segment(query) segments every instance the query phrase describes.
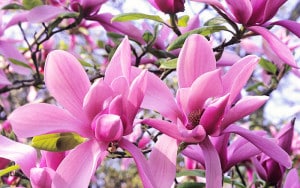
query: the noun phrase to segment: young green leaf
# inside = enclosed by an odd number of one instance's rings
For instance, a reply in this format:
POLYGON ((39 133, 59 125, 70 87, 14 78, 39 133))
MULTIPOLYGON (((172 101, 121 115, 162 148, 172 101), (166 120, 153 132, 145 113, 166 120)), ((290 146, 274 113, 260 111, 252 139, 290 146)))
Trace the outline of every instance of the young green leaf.
POLYGON ((173 58, 175 59, 168 60, 164 60, 160 61, 161 65, 160 64, 160 68, 167 69, 176 69, 177 65, 177 62, 178 58, 173 58))
POLYGON ((114 16, 116 17, 113 17, 111 21, 114 22, 122 22, 136 20, 143 19, 147 19, 159 22, 164 23, 163 19, 160 17, 156 15, 151 15, 140 13, 123 13, 125 14, 121 14, 114 16))
POLYGON ((38 6, 43 5, 43 4, 42 0, 23 0, 23 5, 25 8, 25 9, 29 10, 33 8, 38 6))
POLYGON ((178 26, 181 27, 186 27, 189 20, 189 16, 187 15, 185 15, 181 17, 178 19, 178 26))
POLYGON ((269 61, 263 58, 261 58, 259 62, 259 65, 268 73, 272 73, 270 74, 276 75, 277 69, 276 65, 269 61))
POLYGON ((222 18, 224 17, 217 16, 219 17, 215 17, 207 21, 204 25, 205 26, 222 25, 221 24, 227 23, 226 19, 222 18))
POLYGON ((18 165, 12 165, 14 166, 10 166, 4 169, 0 170, 0 177, 2 177, 2 176, 7 174, 11 172, 19 169, 21 167, 18 165))
POLYGON ((77 134, 75 133, 52 133, 54 134, 49 134, 41 135, 33 137, 31 145, 37 149, 57 152, 66 151, 74 148, 81 143, 85 142, 85 138, 83 138, 77 134))
POLYGON ((175 38, 174 42, 169 45, 167 49, 169 51, 176 49, 181 48, 185 41, 188 37, 189 36, 193 34, 200 34, 204 36, 207 36, 215 32, 221 31, 222 30, 227 31, 227 28, 224 26, 220 26, 217 25, 213 26, 207 26, 192 30, 180 36, 176 39, 175 38))
POLYGON ((29 65, 23 62, 16 59, 10 58, 8 58, 9 61, 14 64, 20 66, 30 69, 32 69, 29 65))

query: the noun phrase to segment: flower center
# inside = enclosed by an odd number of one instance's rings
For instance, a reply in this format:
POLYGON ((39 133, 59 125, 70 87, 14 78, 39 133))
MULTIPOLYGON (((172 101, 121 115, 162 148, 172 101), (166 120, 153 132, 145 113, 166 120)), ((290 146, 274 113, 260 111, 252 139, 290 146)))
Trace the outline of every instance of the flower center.
POLYGON ((187 129, 191 130, 192 129, 198 125, 199 125, 201 116, 202 115, 204 110, 200 109, 202 110, 199 109, 199 110, 192 111, 188 116, 188 122, 187 129))
POLYGON ((109 142, 119 141, 123 135, 123 125, 121 120, 119 116, 118 115, 110 114, 101 114, 103 115, 96 116, 93 121, 92 125, 93 131, 94 129, 96 139, 100 141, 109 142))

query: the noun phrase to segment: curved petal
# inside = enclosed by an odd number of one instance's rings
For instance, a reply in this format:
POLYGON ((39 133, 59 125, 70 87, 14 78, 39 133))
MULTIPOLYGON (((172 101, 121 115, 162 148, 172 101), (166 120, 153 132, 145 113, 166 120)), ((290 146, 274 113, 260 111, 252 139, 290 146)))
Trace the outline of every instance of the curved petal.
POLYGON ((285 182, 283 187, 286 188, 296 188, 300 187, 300 181, 297 169, 295 168, 294 168, 290 170, 286 177, 285 182))
POLYGON ((102 80, 99 80, 93 83, 93 84, 86 95, 84 99, 83 108, 91 121, 98 113, 99 113, 105 108, 104 103, 113 97, 113 92, 109 86, 102 80))
POLYGON ((35 167, 36 167, 37 158, 37 154, 36 150, 32 147, 24 144, 13 141, 5 137, 0 135, 0 156, 1 158, 5 158, 16 162, 16 164, 20 165, 20 167, 27 177, 30 177, 30 170, 35 167))
POLYGON ((210 45, 206 38, 200 35, 192 35, 188 37, 183 46, 178 58, 177 68, 178 74, 178 80, 179 88, 183 88, 191 86, 194 80, 195 80, 201 75, 205 73, 216 69, 216 60, 210 45))
POLYGON ((239 94, 241 90, 244 86, 253 72, 259 60, 257 56, 251 55, 250 56, 246 56, 246 57, 241 59, 233 65, 227 73, 222 77, 222 81, 224 89, 223 94, 230 93, 230 99, 228 100, 228 104, 232 104, 236 98, 239 94))
POLYGON ((286 2, 288 1, 286 0, 275 0, 277 1, 271 0, 267 0, 265 7, 264 13, 263 14, 263 18, 262 22, 266 22, 275 16, 275 15, 281 6, 286 2))
POLYGON ((300 38, 300 23, 296 22, 297 21, 287 20, 279 20, 281 21, 277 21, 271 24, 283 26, 284 27, 296 35, 296 36, 300 38))
POLYGON ((233 0, 226 0, 227 4, 228 4, 229 8, 234 15, 235 17, 240 23, 245 24, 247 23, 251 16, 253 11, 251 1, 247 0, 237 0, 239 1, 233 0))
POLYGON ((119 146, 124 149, 128 151, 132 156, 133 157, 137 167, 144 187, 147 188, 156 188, 155 182, 152 175, 148 162, 140 150, 133 144, 127 140, 125 139, 121 139, 120 143, 119 141, 119 146))
POLYGON ((30 10, 26 16, 27 20, 32 23, 38 23, 50 21, 52 19, 63 13, 67 13, 68 11, 60 7, 48 5, 41 5, 43 6, 38 6, 30 10))
POLYGON ((131 66, 131 52, 129 40, 126 36, 118 47, 109 64, 106 70, 105 75, 104 81, 109 84, 111 84, 114 79, 121 76, 124 76, 127 80, 129 82, 131 66))
POLYGON ((279 58, 287 64, 295 68, 298 68, 297 64, 295 61, 295 59, 288 47, 281 41, 272 33, 268 30, 262 27, 258 26, 252 26, 247 28, 252 31, 261 35, 268 43, 272 49, 278 56, 279 58))
POLYGON ((90 87, 90 82, 88 76, 79 62, 75 57, 67 52, 60 50, 56 50, 49 53, 46 60, 45 69, 45 79, 46 85, 51 94, 58 102, 60 104, 75 116, 83 120, 87 119, 83 110, 83 104, 84 98, 90 87))
POLYGON ((37 188, 51 188, 52 180, 55 175, 55 171, 53 169, 46 167, 42 168, 32 168, 30 172, 30 182, 32 186, 32 187, 37 188))
POLYGON ((175 99, 167 85, 155 75, 151 73, 148 73, 147 77, 148 77, 147 87, 145 93, 144 99, 141 105, 141 107, 148 109, 154 110, 158 112, 166 118, 167 118, 175 122, 180 115, 181 117, 181 113, 175 101, 175 99))
POLYGON ((235 104, 226 114, 221 124, 223 130, 226 126, 227 126, 234 122, 239 120, 244 117, 250 114, 262 106, 267 101, 269 97, 265 96, 248 96, 244 97, 235 104))
POLYGON ((24 138, 31 137, 43 134, 59 132, 75 132, 83 136, 87 137, 91 135, 90 128, 86 126, 86 124, 76 119, 72 116, 65 110, 53 105, 47 104, 29 104, 18 108, 10 115, 8 119, 11 124, 14 131, 18 137, 24 138))
POLYGON ((218 153, 212 144, 208 137, 202 142, 198 144, 201 148, 203 152, 205 164, 206 174, 206 187, 222 187, 222 182, 223 176, 222 169, 218 153))
POLYGON ((152 150, 149 159, 149 163, 150 169, 153 175, 154 181, 157 182, 158 187, 171 187, 174 181, 176 174, 176 164, 178 145, 176 140, 166 135, 163 135, 159 137, 152 150))
POLYGON ((106 144, 99 143, 95 140, 90 140, 86 142, 79 145, 67 155, 65 159, 61 163, 57 169, 56 174, 54 177, 52 185, 55 187, 88 187, 89 183, 97 168, 103 159, 107 154, 106 150, 107 146, 106 144))
POLYGON ((273 142, 268 139, 255 134, 249 130, 246 129, 238 126, 232 125, 223 130, 224 133, 233 133, 238 134, 246 139, 253 144, 263 152, 274 160, 278 162, 280 164, 288 168, 292 167, 292 163, 290 158, 288 154, 274 142, 273 142))
POLYGON ((188 98, 188 113, 189 113, 196 110, 202 109, 204 104, 207 99, 211 97, 215 97, 223 93, 223 88, 221 79, 220 70, 217 69, 217 70, 205 73, 196 79, 191 86, 188 98))

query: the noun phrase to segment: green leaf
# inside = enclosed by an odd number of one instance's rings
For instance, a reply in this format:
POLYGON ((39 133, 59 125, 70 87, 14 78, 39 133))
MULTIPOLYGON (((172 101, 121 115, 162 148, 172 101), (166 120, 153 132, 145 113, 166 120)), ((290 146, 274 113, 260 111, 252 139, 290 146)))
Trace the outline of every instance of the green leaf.
POLYGON ((241 183, 236 181, 231 177, 226 176, 223 178, 223 182, 231 185, 236 185, 233 187, 242 188, 246 188, 246 186, 245 186, 241 183))
POLYGON ((4 10, 14 10, 25 9, 25 7, 19 4, 15 3, 10 3, 12 4, 8 4, 1 8, 4 10))
POLYGON ((265 71, 274 75, 276 75, 277 69, 276 65, 269 61, 263 58, 261 58, 259 62, 259 64, 265 71))
POLYGON ((154 37, 152 33, 148 31, 145 31, 143 35, 143 40, 147 43, 148 43, 153 40, 154 37))
POLYGON ((14 166, 10 166, 4 169, 0 170, 0 177, 2 177, 2 176, 7 174, 11 172, 19 169, 21 167, 18 165, 12 165, 14 166))
POLYGON ((147 19, 159 22, 164 23, 163 19, 160 17, 156 15, 151 15, 140 13, 123 13, 125 14, 121 14, 114 16, 116 17, 113 17, 111 21, 114 22, 122 22, 136 20, 143 19, 147 19))
POLYGON ((205 171, 201 170, 183 170, 185 171, 181 171, 176 174, 176 177, 187 176, 194 176, 205 177, 205 171))
POLYGON ((83 138, 77 134, 75 133, 52 133, 54 134, 49 134, 41 135, 33 137, 31 145, 37 149, 43 150, 50 151, 58 152, 65 151, 72 149, 85 141, 85 138, 83 138))
POLYGON ((207 26, 192 30, 180 36, 172 43, 168 46, 167 50, 170 51, 176 49, 181 48, 185 41, 190 35, 195 34, 200 34, 204 36, 207 36, 215 32, 221 31, 222 30, 227 31, 227 28, 224 26, 220 26, 216 25, 214 26, 207 26))
POLYGON ((10 58, 8 58, 9 61, 14 64, 20 66, 27 68, 32 69, 29 65, 23 62, 16 59, 10 58))
POLYGON ((165 69, 176 69, 177 65, 177 62, 178 58, 174 58, 176 59, 166 60, 165 59, 160 61, 160 68, 165 69))
POLYGON ((33 8, 38 6, 43 5, 43 4, 42 0, 23 0, 23 5, 25 8, 25 9, 29 10, 33 8))
POLYGON ((223 17, 217 16, 219 17, 215 17, 207 21, 204 25, 205 26, 209 26, 220 25, 226 23, 227 23, 226 19, 223 18, 223 17))
POLYGON ((178 19, 178 23, 177 23, 179 27, 186 27, 189 20, 189 16, 187 15, 185 15, 183 16, 178 19))
POLYGON ((79 59, 80 64, 85 67, 94 67, 89 63, 87 62, 82 59, 79 59))
POLYGON ((175 187, 178 188, 205 188, 205 183, 190 182, 186 182, 184 183, 179 184, 175 187))

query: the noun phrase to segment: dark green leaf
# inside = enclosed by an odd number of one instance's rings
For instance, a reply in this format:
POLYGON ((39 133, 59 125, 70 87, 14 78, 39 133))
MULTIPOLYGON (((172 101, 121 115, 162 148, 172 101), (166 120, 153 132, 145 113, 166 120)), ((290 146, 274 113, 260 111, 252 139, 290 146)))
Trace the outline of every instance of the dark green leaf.
POLYGON ((113 17, 111 21, 114 22, 122 22, 136 20, 143 19, 147 19, 159 22, 164 23, 163 19, 160 17, 156 15, 151 15, 140 13, 123 13, 125 14, 121 14, 114 16, 116 17, 113 17))
POLYGON ((15 3, 10 3, 12 4, 8 4, 3 7, 2 8, 2 9, 7 10, 14 10, 25 9, 25 7, 19 4, 15 3))
POLYGON ((152 33, 148 31, 145 31, 143 35, 143 40, 147 43, 148 43, 153 40, 154 37, 152 33))
POLYGON ((33 8, 38 6, 43 5, 43 4, 42 0, 23 0, 23 5, 25 8, 25 9, 29 10, 33 8))
POLYGON ((202 27, 188 32, 180 36, 172 43, 168 46, 167 50, 170 51, 176 49, 181 48, 187 38, 188 37, 193 34, 200 34, 204 36, 207 36, 215 32, 221 31, 222 30, 227 31, 227 28, 224 26, 205 26, 207 27, 202 27))
POLYGON ((277 69, 276 65, 273 63, 263 58, 261 58, 259 62, 259 64, 265 71, 274 75, 276 75, 277 69))
POLYGON ((49 134, 41 135, 33 137, 31 145, 36 148, 42 150, 58 152, 65 151, 72 149, 81 143, 82 143, 86 140, 83 138, 75 133, 52 133, 54 134, 49 134))

